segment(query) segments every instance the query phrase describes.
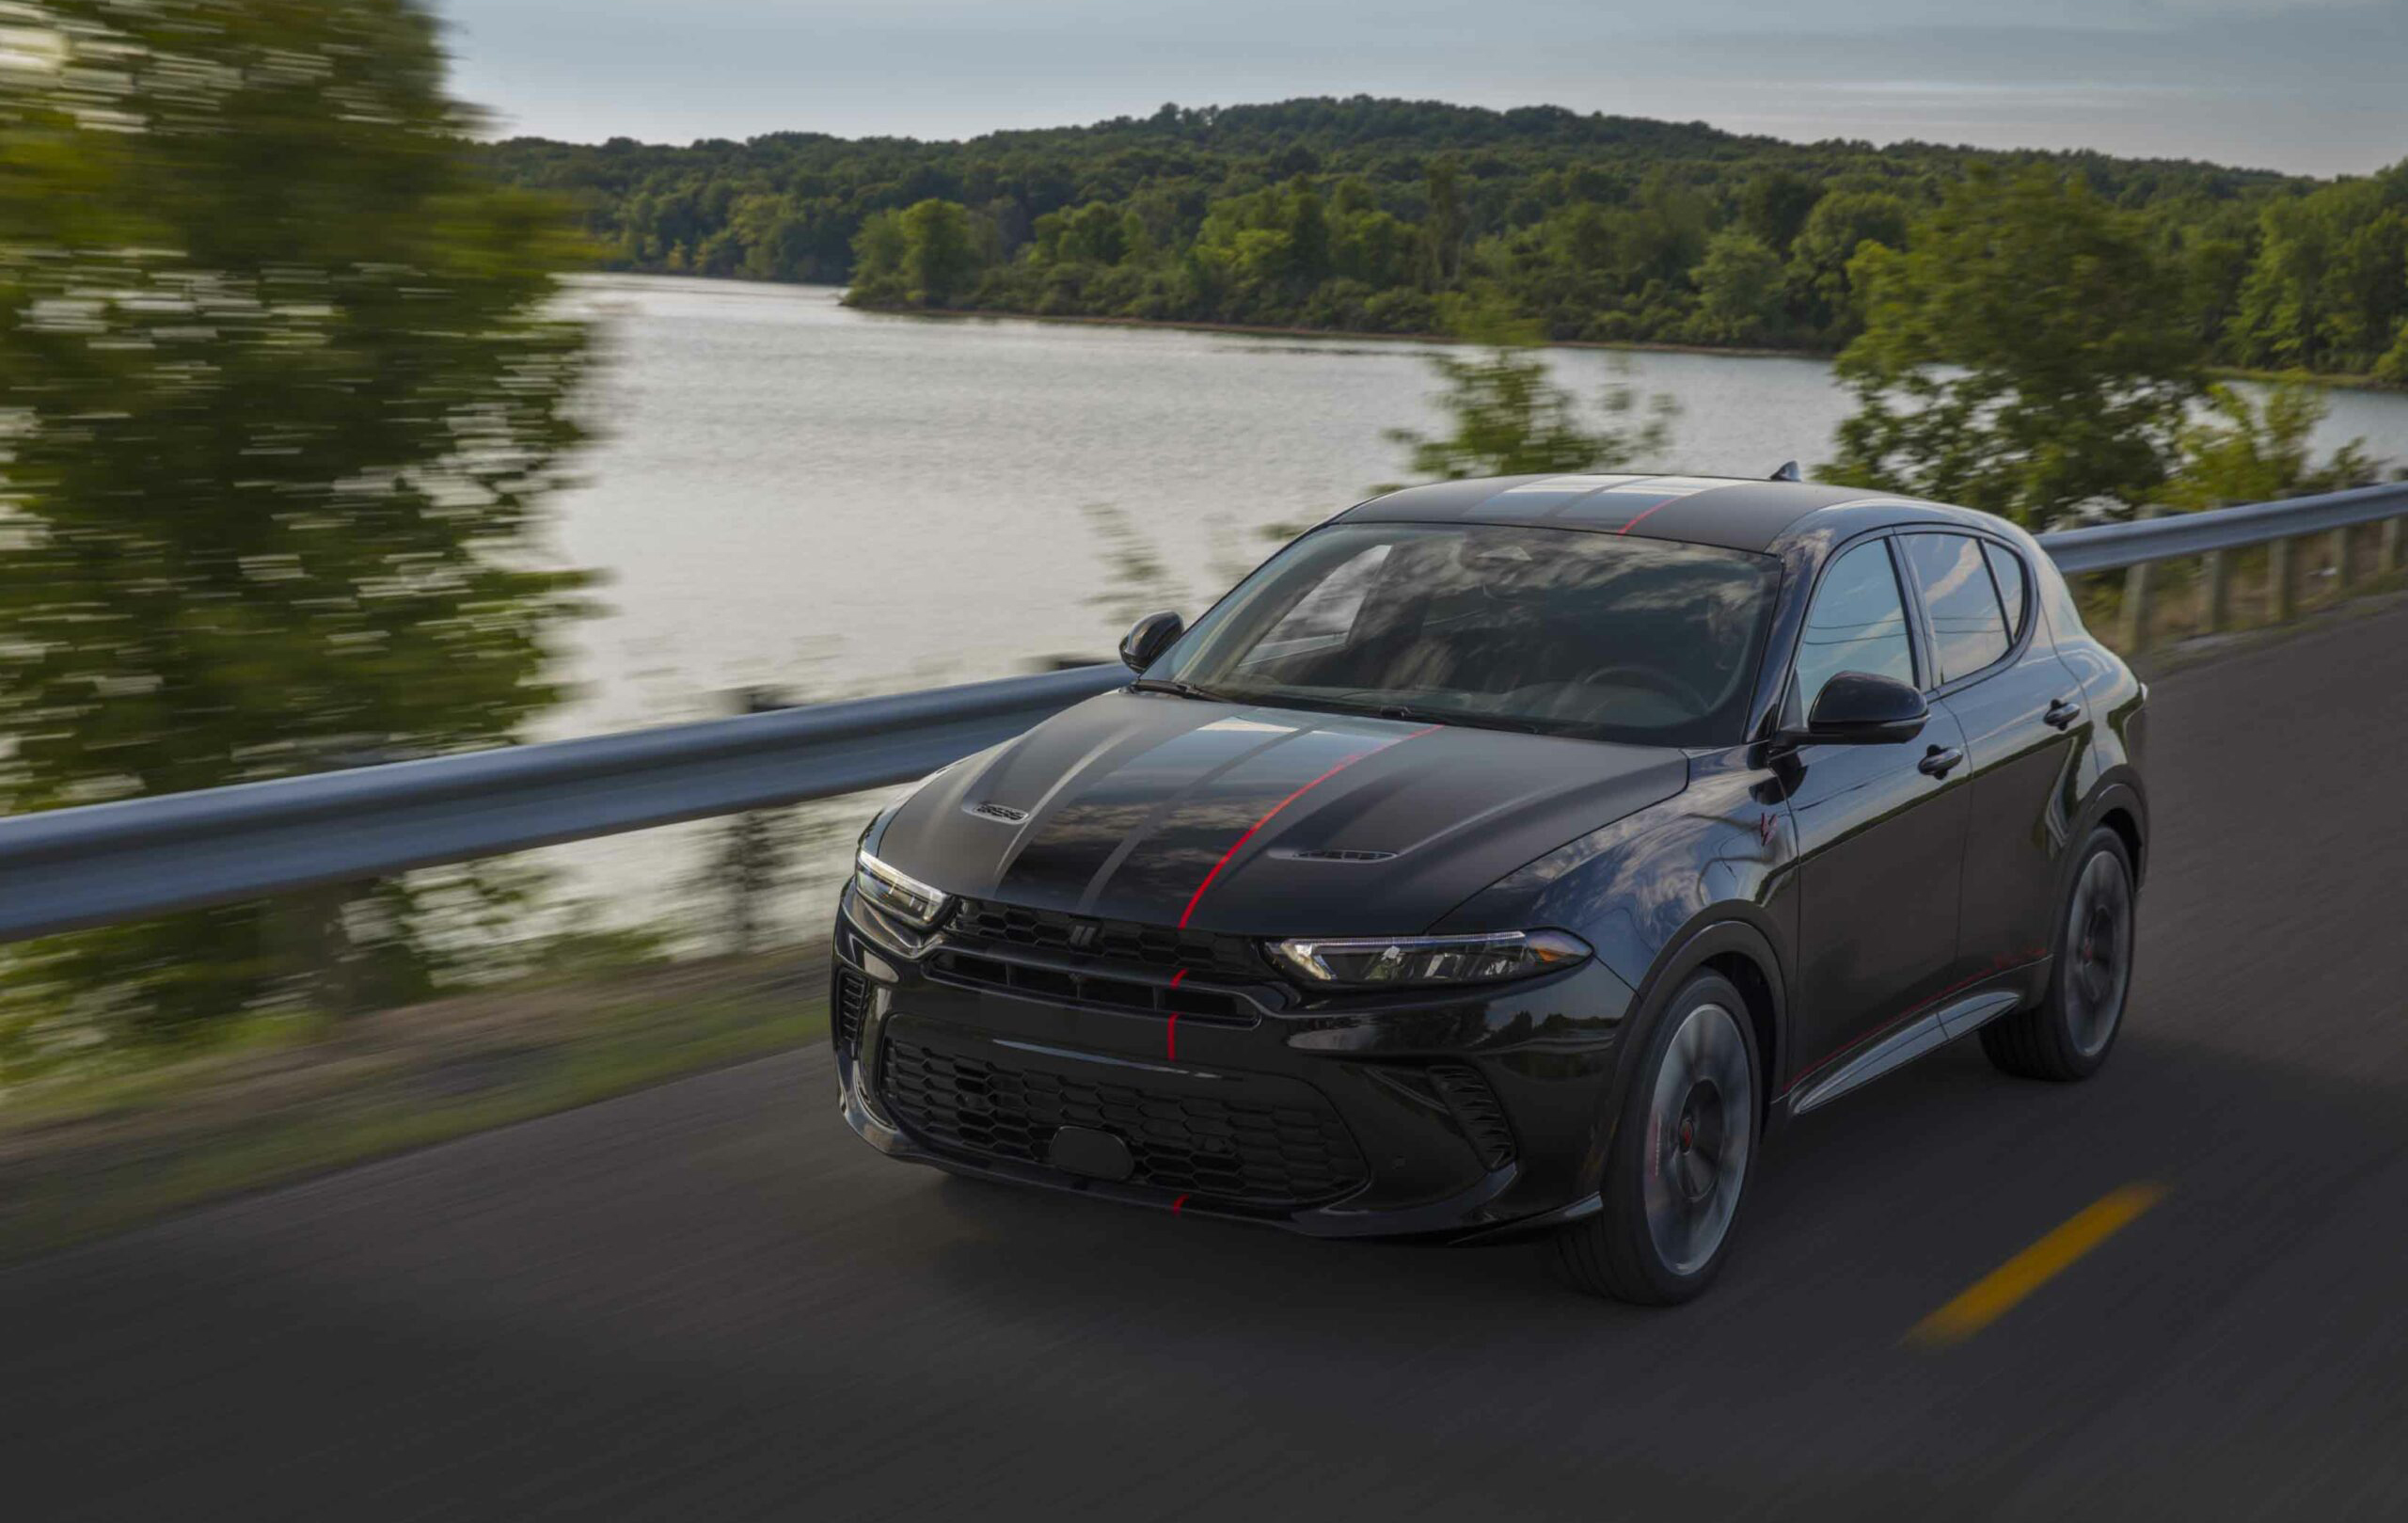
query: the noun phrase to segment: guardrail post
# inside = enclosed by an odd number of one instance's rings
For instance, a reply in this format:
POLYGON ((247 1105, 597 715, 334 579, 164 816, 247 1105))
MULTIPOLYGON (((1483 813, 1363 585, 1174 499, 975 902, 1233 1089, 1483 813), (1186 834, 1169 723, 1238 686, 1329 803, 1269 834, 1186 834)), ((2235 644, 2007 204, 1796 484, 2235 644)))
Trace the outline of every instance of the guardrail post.
MULTIPOLYGON (((2152 643, 2154 563, 2143 561, 2128 568, 2123 602, 2123 645, 2127 654, 2137 655, 2145 653, 2152 643)), ((2153 509, 2145 505, 2135 511, 2135 519, 2153 516, 2153 509)))
POLYGON ((2296 542, 2290 539, 2277 539, 2268 543, 2268 597, 2271 621, 2284 624, 2293 618, 2295 610, 2295 581, 2293 566, 2293 547, 2296 542))
POLYGON ((2226 551, 2210 551, 2201 558, 2204 584, 2202 611, 2199 633, 2214 633, 2222 631, 2229 621, 2229 561, 2226 551))
POLYGON ((2401 569, 2402 518, 2395 517, 2382 522, 2379 545, 2378 574, 2386 576, 2401 569))
POLYGON ((2352 530, 2346 526, 2331 531, 2331 546, 2334 563, 2335 591, 2337 595, 2346 592, 2352 581, 2352 570, 2350 563, 2352 530))

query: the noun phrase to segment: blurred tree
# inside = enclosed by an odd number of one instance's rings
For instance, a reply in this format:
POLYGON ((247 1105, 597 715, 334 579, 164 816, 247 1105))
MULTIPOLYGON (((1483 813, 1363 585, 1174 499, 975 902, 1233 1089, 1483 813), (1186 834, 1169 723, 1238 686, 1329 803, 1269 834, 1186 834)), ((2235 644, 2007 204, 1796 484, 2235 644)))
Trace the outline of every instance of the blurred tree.
POLYGON ((1840 357, 1838 374, 1855 391, 1857 410, 1839 426, 1840 455, 1826 479, 1937 498, 2000 514, 2038 531, 2090 507, 2128 507, 2153 495, 2164 480, 2188 403, 2199 393, 2202 353, 2178 273, 2155 254, 2136 216, 2111 209, 2083 183, 2041 167, 2007 178, 1979 167, 1910 232, 1907 253, 1871 244, 1849 267, 1864 297, 1865 330, 1840 357))
MULTIPOLYGON (((436 21, 412 0, 52 0, 40 8, 44 56, 0 78, 0 807, 11 812, 230 784, 368 760, 505 743, 561 693, 546 676, 553 635, 580 607, 581 576, 547 569, 541 504, 581 434, 567 404, 589 361, 586 328, 561 314, 558 273, 575 262, 576 239, 552 198, 496 186, 476 170, 467 138, 478 119, 446 95, 436 21)), ((492 912, 503 880, 467 871, 330 890, 291 906, 246 905, 44 942, 14 960, 15 986, 57 992, 82 1018, 152 1036, 178 1033, 315 975, 339 994, 400 998, 421 991, 438 963, 432 920, 492 912)))
POLYGON ((2160 498, 2168 504, 2188 511, 2368 485, 2380 479, 2382 466, 2365 451, 2363 438, 2349 440, 2321 464, 2312 461, 2311 436, 2329 412, 2329 400, 2321 389, 2296 379, 2273 385, 2259 404, 2227 384, 2209 387, 2207 412, 2185 421, 2177 434, 2178 463, 2160 498))
POLYGON ((1453 420, 1453 432, 1439 437, 1399 428, 1386 436, 1408 450, 1409 469, 1423 479, 1449 480, 1515 474, 1613 470, 1662 453, 1669 446, 1678 405, 1670 396, 1651 396, 1643 405, 1635 388, 1624 383, 1608 388, 1602 400, 1606 421, 1594 428, 1583 421, 1576 399, 1552 382, 1533 326, 1490 303, 1465 307, 1454 325, 1459 335, 1483 351, 1471 357, 1443 352, 1432 355, 1431 365, 1448 385, 1437 404, 1453 420))

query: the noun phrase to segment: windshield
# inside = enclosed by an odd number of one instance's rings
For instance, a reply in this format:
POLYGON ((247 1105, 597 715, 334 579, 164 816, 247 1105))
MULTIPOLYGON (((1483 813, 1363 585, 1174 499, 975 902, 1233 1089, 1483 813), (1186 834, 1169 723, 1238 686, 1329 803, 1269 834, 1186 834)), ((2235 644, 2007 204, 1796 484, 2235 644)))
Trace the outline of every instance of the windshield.
POLYGON ((1780 570, 1772 559, 1725 549, 1589 532, 1509 526, 1350 523, 1307 534, 1255 573, 1173 647, 1147 676, 1187 684, 1215 698, 1514 728, 1585 738, 1674 745, 1726 744, 1737 738, 1780 570))

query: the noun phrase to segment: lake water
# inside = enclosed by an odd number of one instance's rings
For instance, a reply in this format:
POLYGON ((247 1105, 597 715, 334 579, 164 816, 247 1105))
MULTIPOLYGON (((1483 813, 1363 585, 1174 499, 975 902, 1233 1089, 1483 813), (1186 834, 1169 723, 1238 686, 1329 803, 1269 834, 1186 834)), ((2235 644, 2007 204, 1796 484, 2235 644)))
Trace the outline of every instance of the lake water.
MULTIPOLYGON (((833 289, 654 278, 604 278, 580 283, 605 322, 610 362, 596 398, 605 437, 584 461, 585 484, 558 500, 559 548, 567 563, 606 572, 605 614, 576 632, 573 673, 584 695, 544 726, 548 736, 590 733, 719 713, 728 689, 759 684, 822 697, 961 681, 1026 670, 1031 658, 1113 650, 1127 620, 1096 603, 1116 582, 1087 513, 1117 509, 1159 554, 1177 606, 1191 617, 1270 548, 1259 528, 1324 517, 1405 472, 1388 429, 1438 427, 1429 344, 1283 338, 1027 321, 913 318, 847 310, 833 289)), ((1620 381, 1677 399, 1682 410, 1662 470, 1767 475, 1784 460, 1823 461, 1848 402, 1820 360, 1557 349, 1548 357, 1560 381, 1587 400, 1620 381)), ((2337 391, 2325 445, 2363 434, 2377 454, 2408 459, 2408 396, 2337 391)), ((650 846, 623 841, 568 850, 620 884, 658 875, 650 846)))
MULTIPOLYGON (((1017 320, 928 319, 850 311, 832 289, 657 278, 606 278, 583 285, 605 317, 610 363, 598 393, 605 439, 584 461, 587 484, 559 500, 560 546, 568 563, 607 571, 606 616, 578 630, 575 671, 588 696, 548 727, 555 735, 623 727, 711 712, 715 694, 743 684, 851 692, 1006 674, 1038 655, 1109 652, 1126 623, 1094 603, 1113 583, 1086 510, 1116 508, 1157 548, 1190 616, 1268 549, 1260 526, 1318 519, 1403 476, 1403 452, 1384 431, 1438 426, 1426 343, 1277 338, 1017 320)), ((1560 381, 1587 400, 1622 378, 1682 405, 1663 470, 1767 475, 1784 460, 1823 461, 1848 402, 1822 360, 1557 349, 1549 357, 1560 381)), ((2327 443, 2362 434, 2378 454, 2408 459, 2408 396, 2337 391, 2327 443)))

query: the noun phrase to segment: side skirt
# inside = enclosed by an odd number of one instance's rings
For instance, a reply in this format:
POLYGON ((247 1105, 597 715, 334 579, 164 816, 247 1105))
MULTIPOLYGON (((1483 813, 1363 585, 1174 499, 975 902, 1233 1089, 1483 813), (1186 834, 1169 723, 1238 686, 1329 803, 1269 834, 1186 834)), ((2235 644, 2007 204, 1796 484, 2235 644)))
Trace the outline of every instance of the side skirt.
POLYGON ((1830 1073, 1814 1081, 1792 1098, 1794 1114, 1807 1113, 2008 1013, 2022 1003, 2022 995, 2015 990, 1994 989, 1963 996, 1920 1017, 1889 1035, 1830 1073))

